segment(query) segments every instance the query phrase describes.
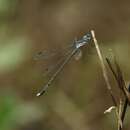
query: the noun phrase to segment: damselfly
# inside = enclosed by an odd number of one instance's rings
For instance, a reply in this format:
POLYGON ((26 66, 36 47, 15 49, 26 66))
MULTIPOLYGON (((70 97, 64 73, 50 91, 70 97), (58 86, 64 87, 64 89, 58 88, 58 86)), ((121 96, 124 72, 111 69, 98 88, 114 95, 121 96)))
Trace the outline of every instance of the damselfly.
MULTIPOLYGON (((52 75, 48 81, 41 90, 42 91, 38 92, 36 96, 40 96, 45 93, 47 89, 55 79, 59 73, 63 70, 64 66, 70 61, 72 57, 78 55, 78 56, 81 55, 81 50, 79 49, 89 43, 92 38, 90 31, 89 33, 85 34, 82 38, 78 40, 74 40, 74 43, 68 47, 64 49, 65 54, 63 54, 67 57, 63 59, 62 57, 61 60, 59 60, 55 66, 58 66, 60 63, 60 65, 57 69, 55 73, 52 75)), ((43 52, 39 52, 36 57, 36 58, 40 58, 47 59, 48 57, 47 52, 45 51, 43 52)), ((54 53, 51 54, 52 57, 56 55, 55 51, 56 52, 55 50, 54 53)), ((61 54, 62 52, 64 50, 61 50, 61 54)))

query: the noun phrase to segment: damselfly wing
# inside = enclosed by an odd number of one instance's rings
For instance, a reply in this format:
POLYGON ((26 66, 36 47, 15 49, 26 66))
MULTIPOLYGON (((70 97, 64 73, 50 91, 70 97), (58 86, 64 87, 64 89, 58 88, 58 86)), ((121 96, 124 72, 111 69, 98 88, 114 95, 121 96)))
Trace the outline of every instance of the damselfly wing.
POLYGON ((64 60, 71 52, 74 48, 74 45, 70 45, 62 49, 55 49, 48 51, 47 50, 38 52, 39 53, 35 54, 34 59, 39 62, 41 62, 40 65, 42 65, 43 71, 43 75, 47 77, 52 75, 64 61, 64 60))

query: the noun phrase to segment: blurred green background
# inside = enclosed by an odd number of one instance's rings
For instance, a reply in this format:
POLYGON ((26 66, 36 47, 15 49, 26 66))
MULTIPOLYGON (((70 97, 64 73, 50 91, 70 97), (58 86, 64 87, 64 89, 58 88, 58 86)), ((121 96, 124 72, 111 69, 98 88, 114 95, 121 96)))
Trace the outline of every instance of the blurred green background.
MULTIPOLYGON (((105 57, 106 56, 111 57, 111 50, 116 55, 124 75, 126 82, 130 80, 130 66, 129 68, 130 60, 129 61, 130 46, 130 0, 114 0, 116 1, 111 0, 0 0, 0 130, 77 130, 104 130, 117 129, 117 123, 114 112, 105 116, 103 112, 108 108, 113 105, 108 91, 102 75, 102 71, 100 65, 93 43, 87 47, 83 49, 83 57, 78 61, 73 60, 67 65, 62 73, 58 77, 45 95, 39 98, 35 96, 38 90, 42 87, 45 82, 45 78, 43 75, 44 65, 44 60, 39 64, 34 60, 33 56, 38 52, 43 50, 60 49, 72 43, 75 37, 79 38, 92 29, 94 29, 101 49, 105 57)), ((130 129, 130 113, 129 109, 125 121, 125 130, 130 129)), ((117 87, 110 72, 109 74, 112 86, 115 91, 117 87)), ((56 60, 50 62, 50 64, 55 64, 56 60)), ((114 94, 118 96, 117 90, 114 94)))

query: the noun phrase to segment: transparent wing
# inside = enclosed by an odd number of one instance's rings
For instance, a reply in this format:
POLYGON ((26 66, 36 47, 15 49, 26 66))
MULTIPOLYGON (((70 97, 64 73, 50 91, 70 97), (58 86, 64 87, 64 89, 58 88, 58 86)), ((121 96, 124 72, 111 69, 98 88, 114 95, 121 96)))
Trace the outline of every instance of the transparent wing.
POLYGON ((52 51, 48 51, 44 50, 45 51, 41 51, 37 53, 34 57, 34 60, 47 60, 47 59, 56 55, 57 55, 57 53, 52 51))
POLYGON ((92 34, 88 33, 86 34, 79 40, 75 39, 73 43, 74 44, 71 44, 66 47, 62 49, 54 49, 50 51, 45 50, 43 51, 38 52, 34 57, 35 60, 47 60, 53 58, 53 57, 62 56, 64 57, 65 54, 65 57, 67 53, 68 55, 68 51, 72 49, 73 47, 73 49, 76 48, 81 48, 79 47, 83 46, 88 43, 91 39, 91 35, 92 34))
POLYGON ((66 55, 68 52, 69 51, 73 48, 74 48, 74 44, 70 44, 72 45, 69 45, 66 47, 62 49, 55 49, 48 51, 47 50, 41 51, 35 54, 34 56, 34 60, 48 60, 54 57, 60 56, 64 56, 62 57, 66 56, 66 55))
POLYGON ((35 60, 39 61, 41 66, 42 66, 43 75, 44 77, 48 77, 52 75, 59 67, 64 61, 65 59, 71 52, 74 48, 71 44, 71 47, 70 45, 64 49, 61 49, 60 52, 57 48, 57 50, 49 51, 43 51, 36 54, 34 58, 35 58, 35 60))
MULTIPOLYGON (((70 56, 71 51, 72 53, 72 48, 69 52, 68 50, 68 54, 67 52, 66 55, 63 57, 57 60, 55 64, 51 64, 47 65, 49 67, 46 67, 44 66, 43 76, 51 76, 54 72, 55 74, 55 72, 61 65, 64 61, 69 54, 70 56)), ((79 48, 74 56, 74 59, 77 60, 79 60, 82 56, 82 52, 79 48)))
POLYGON ((77 48, 77 52, 74 56, 76 60, 79 60, 82 56, 82 50, 81 52, 80 47, 85 45, 91 38, 90 34, 88 34, 84 35, 80 40, 75 40, 73 43, 62 49, 53 49, 49 51, 46 50, 38 52, 34 57, 35 60, 42 62, 41 64, 43 67, 43 72, 44 76, 50 75, 55 72, 57 68, 61 65, 66 57, 67 56, 68 56, 71 51, 72 53, 72 50, 77 48))
POLYGON ((47 67, 45 66, 44 65, 43 76, 51 76, 58 68, 63 62, 64 60, 64 58, 59 59, 56 63, 56 64, 51 65, 47 65, 47 67))

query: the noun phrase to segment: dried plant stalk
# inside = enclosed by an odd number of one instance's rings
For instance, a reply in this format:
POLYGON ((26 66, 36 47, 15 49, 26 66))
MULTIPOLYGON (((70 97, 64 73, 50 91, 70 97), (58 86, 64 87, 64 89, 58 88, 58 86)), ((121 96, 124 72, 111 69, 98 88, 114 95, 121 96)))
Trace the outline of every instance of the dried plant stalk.
POLYGON ((118 130, 121 130, 123 126, 123 122, 121 118, 122 112, 122 107, 123 103, 121 97, 120 100, 118 112, 118 130))
POLYGON ((115 58, 115 61, 114 59, 115 63, 117 71, 118 81, 119 87, 122 91, 127 99, 128 99, 128 100, 130 104, 130 94, 126 86, 125 80, 124 80, 122 72, 119 65, 118 64, 115 58))
POLYGON ((112 65, 109 59, 107 57, 106 60, 110 69, 112 72, 115 78, 119 88, 124 95, 125 97, 125 104, 124 102, 123 111, 122 108, 122 104, 123 104, 121 96, 120 97, 120 104, 118 110, 118 118, 119 116, 118 121, 118 130, 122 130, 123 124, 124 119, 128 103, 130 102, 130 96, 129 91, 126 87, 126 84, 124 79, 123 76, 122 72, 116 60, 117 59, 114 59, 116 70, 115 72, 114 67, 113 69, 112 65))
POLYGON ((116 107, 117 105, 116 100, 113 94, 111 86, 107 75, 107 71, 103 60, 103 57, 99 48, 97 40, 95 36, 95 34, 93 30, 91 30, 92 37, 94 42, 97 53, 101 64, 103 74, 107 87, 108 90, 111 96, 113 102, 116 107))
MULTIPOLYGON (((128 103, 129 103, 128 98, 125 98, 125 103, 124 101, 123 109, 121 113, 121 117, 122 123, 123 123, 127 109, 128 103)), ((128 84, 128 90, 130 93, 130 84, 128 84)), ((119 130, 122 130, 122 127, 120 125, 119 130)))
POLYGON ((123 93, 126 98, 127 98, 130 104, 130 95, 128 90, 126 86, 125 80, 124 80, 122 72, 115 58, 114 60, 116 68, 116 73, 115 70, 113 68, 111 63, 109 59, 107 57, 106 60, 110 69, 112 72, 115 78, 118 85, 118 86, 123 93))

